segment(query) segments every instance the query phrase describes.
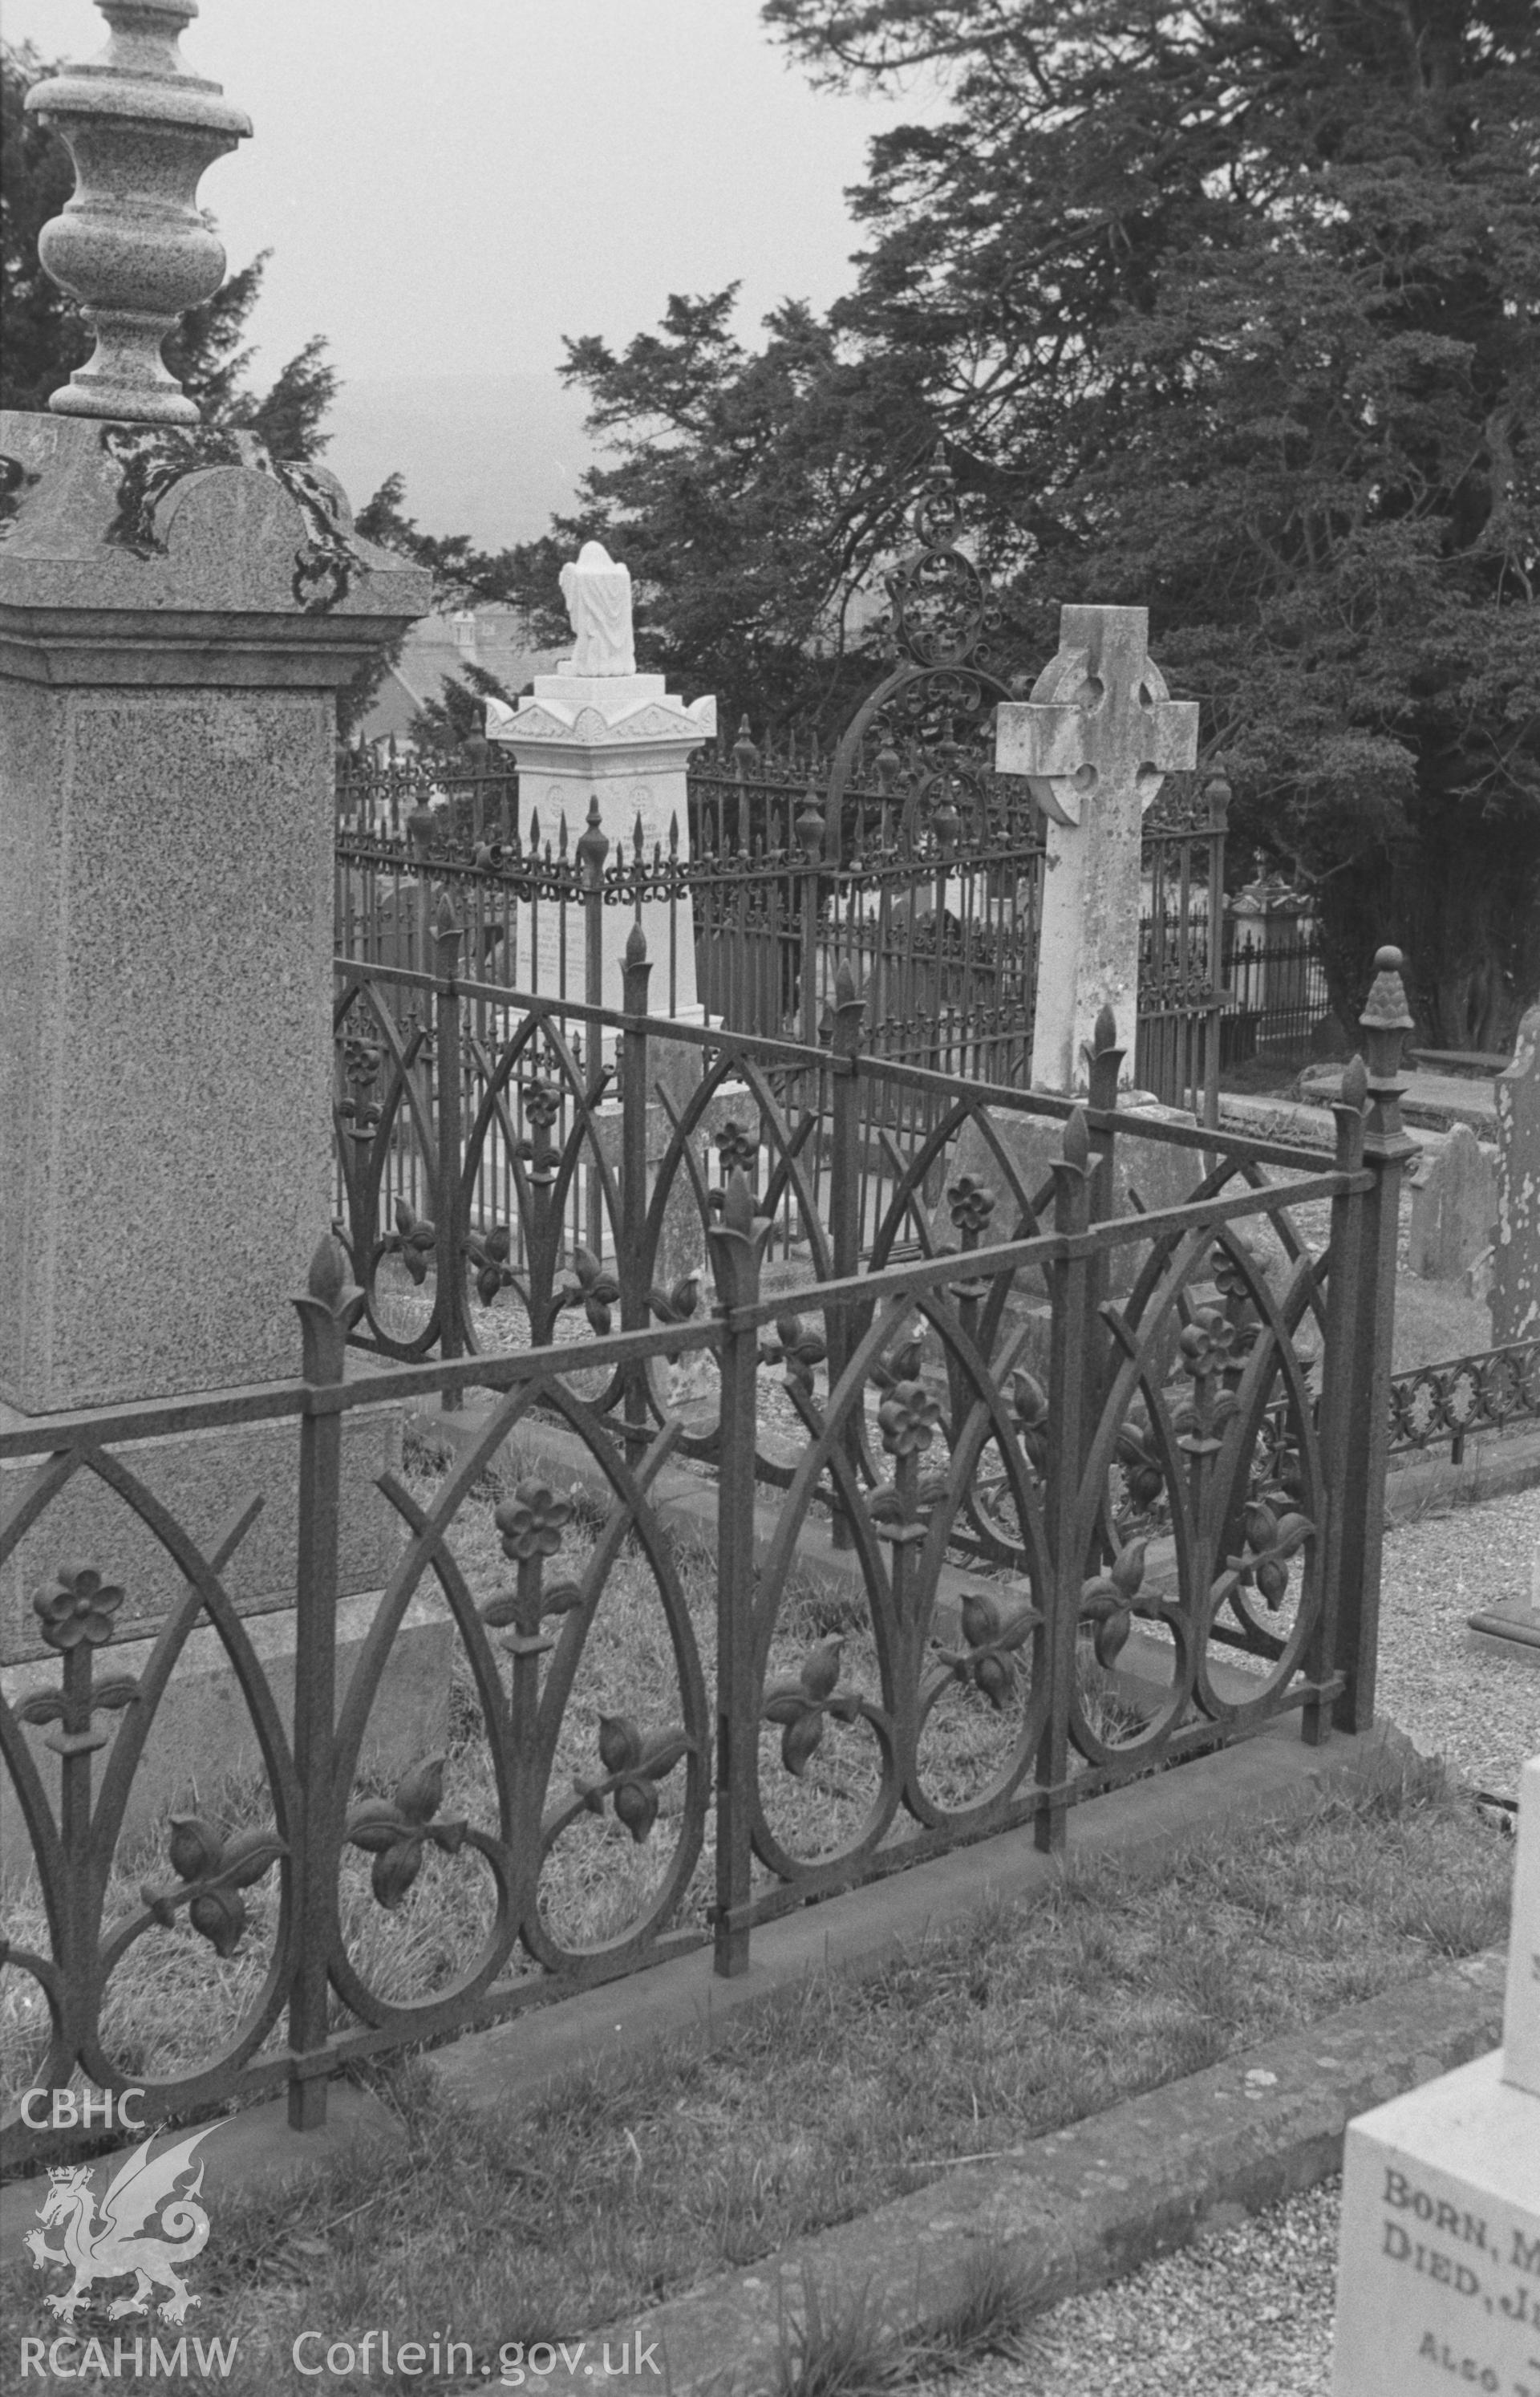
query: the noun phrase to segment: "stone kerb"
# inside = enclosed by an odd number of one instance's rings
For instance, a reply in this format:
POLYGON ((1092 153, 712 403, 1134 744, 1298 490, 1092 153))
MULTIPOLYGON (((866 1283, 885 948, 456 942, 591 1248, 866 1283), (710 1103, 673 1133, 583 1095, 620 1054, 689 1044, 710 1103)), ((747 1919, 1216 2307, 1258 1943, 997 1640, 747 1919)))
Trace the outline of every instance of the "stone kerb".
POLYGON ((1498 1135, 1496 1234, 1493 1246, 1491 1299, 1494 1344, 1500 1345, 1540 1336, 1540 1007, 1534 1007, 1520 1021, 1513 1062, 1494 1081, 1498 1135))

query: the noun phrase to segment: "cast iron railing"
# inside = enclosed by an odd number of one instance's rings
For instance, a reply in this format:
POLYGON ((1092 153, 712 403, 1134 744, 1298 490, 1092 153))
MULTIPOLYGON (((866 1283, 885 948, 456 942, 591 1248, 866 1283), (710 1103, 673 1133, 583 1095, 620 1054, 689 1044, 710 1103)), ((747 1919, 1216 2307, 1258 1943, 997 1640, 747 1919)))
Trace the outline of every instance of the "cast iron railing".
MULTIPOLYGON (((545 1100, 526 1106, 524 1346, 345 1371, 384 1256, 355 1214, 322 1244, 301 1299, 301 1374, 261 1390, 100 1411, 0 1430, 0 1462, 36 1466, 0 1541, 33 1574, 40 1652, 60 1672, 0 1712, 0 1741, 36 1859, 39 1932, 8 1950, 48 2014, 27 2081, 146 2087, 146 2120, 287 2086, 297 2127, 324 2119, 328 2082, 351 2061, 449 2034, 709 1942, 720 1974, 744 1970, 755 1927, 789 1908, 1012 1826, 1056 1850, 1071 1806, 1297 1713, 1306 1740, 1372 1719, 1399 1181, 1408 1154, 1396 1103, 1405 1000, 1388 951, 1364 1016, 1369 1064, 1348 1069, 1332 1157, 1118 1115, 1115 1027, 1100 1026, 1089 1105, 1003 1094, 1040 1146, 1029 1172, 976 1094, 964 1092, 894 1173, 867 1271, 852 1270, 853 1111, 787 1115, 761 1045, 713 1043, 701 1086, 669 1106, 663 1160, 646 1154, 656 1048, 679 1033, 643 1011, 575 1007, 594 1064, 582 1069, 551 1009, 532 1008, 482 1092, 487 1122, 542 1043, 568 1079, 572 1130, 559 1150, 545 1100), (152 1493, 146 1441, 258 1423, 290 1426, 299 1447, 292 1718, 230 1594, 230 1565, 263 1499, 260 1488, 223 1535, 197 1540, 152 1493), (138 1895, 112 1877, 125 1811, 161 1703, 190 1636, 210 1626, 231 1665, 262 1762, 258 1794, 176 1817, 138 1895), (382 1478, 404 1543, 341 1690, 338 1557, 350 1413, 481 1390, 492 1399, 436 1490, 382 1478), (457 1658, 449 1739, 385 1784, 368 1764, 372 1717, 407 1615, 432 1589, 457 1658), (110 1552, 60 1567, 48 1547, 49 1512, 82 1476, 113 1492, 173 1560, 186 1592, 158 1626, 132 1622, 110 1552), (142 1941, 205 1958, 202 2054, 149 2070, 114 2012, 114 1982, 142 1941), (488 1466, 540 1413, 556 1420, 609 1493, 601 1520, 583 1528, 563 1483, 525 1473, 489 1512, 477 1493, 488 1466), (693 1591, 653 1502, 666 1460, 693 1442, 716 1464, 716 1541, 693 1591), (583 1150, 619 1236, 616 1268, 573 1254, 568 1288, 532 1261, 583 1150), (667 1211, 689 1198, 710 1265, 709 1314, 650 1286, 667 1211), (1191 1182, 1182 1202, 1115 1215, 1118 1151, 1131 1138, 1185 1156, 1191 1182), (849 1549, 838 1628, 810 1611, 799 1544, 825 1508, 849 1549), (764 1288, 777 1218, 797 1212, 812 1265, 792 1288, 764 1288), (801 1160, 827 1124, 832 1223, 823 1222, 801 1160), (619 1038, 631 1104, 601 1121, 605 1041, 619 1038), (709 1428, 696 1435, 670 1393, 693 1374, 709 1386, 709 1428), (111 1672, 113 1646, 132 1632, 154 1639, 134 1675, 111 1672), (710 1181, 690 1139, 726 1103, 710 1181), (443 1927, 467 1887, 480 1907, 458 1945, 443 1927), (1306 1208, 1330 1212, 1324 1250, 1293 1228, 1306 1208), (555 1302, 599 1336, 552 1340, 555 1302), (405 1924, 391 1972, 379 1963, 379 1924, 405 1924), (781 1482, 774 1520, 756 1520, 757 1486, 781 1482), (989 1181, 959 1162, 970 1139, 991 1159, 989 1181), (765 1456, 767 1413, 794 1438, 765 1456), (890 1261, 904 1222, 922 1253, 890 1261)), ((474 1181, 442 1140, 443 1218, 418 1254, 490 1317, 513 1263, 468 1212, 474 1181)), ((790 1074, 849 1089, 861 1075, 848 992, 828 1053, 791 1052, 790 1074)), ((456 1088, 451 1011, 484 995, 446 982, 435 1063, 456 1088)), ((6 2157, 72 2144, 11 2119, 6 2157)), ((462 1313, 437 1291, 435 1340, 449 1348, 462 1313)), ((360 1149, 386 1120, 342 1119, 360 1149)), ((627 995, 645 997, 646 960, 632 953, 627 995)))

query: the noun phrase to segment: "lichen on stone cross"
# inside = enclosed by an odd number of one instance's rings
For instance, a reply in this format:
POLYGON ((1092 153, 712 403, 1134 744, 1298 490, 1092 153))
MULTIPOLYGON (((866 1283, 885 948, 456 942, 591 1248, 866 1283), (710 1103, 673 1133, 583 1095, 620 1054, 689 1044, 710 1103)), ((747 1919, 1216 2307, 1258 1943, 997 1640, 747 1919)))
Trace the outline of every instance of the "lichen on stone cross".
POLYGON ((636 671, 632 612, 632 591, 629 569, 611 559, 602 543, 591 540, 583 545, 576 562, 563 566, 558 580, 575 639, 575 653, 568 671, 578 676, 631 676, 636 671))
POLYGON ((1035 797, 1051 819, 1065 826, 1079 826, 1086 800, 1093 792, 1104 799, 1126 794, 1142 814, 1152 803, 1166 774, 1196 764, 1199 709, 1197 703, 1171 701, 1163 676, 1147 656, 1147 609, 1069 605, 1061 611, 1060 649, 1038 679, 1029 701, 1002 704, 998 714, 997 769, 1028 776, 1035 797))

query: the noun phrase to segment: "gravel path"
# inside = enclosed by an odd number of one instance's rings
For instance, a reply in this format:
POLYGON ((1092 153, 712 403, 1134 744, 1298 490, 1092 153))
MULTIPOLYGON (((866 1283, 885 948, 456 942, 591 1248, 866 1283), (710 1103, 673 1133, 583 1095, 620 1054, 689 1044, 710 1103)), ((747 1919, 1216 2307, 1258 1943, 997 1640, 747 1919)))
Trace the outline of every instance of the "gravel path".
POLYGON ((1476 1648, 1466 1637, 1468 1615, 1507 1599, 1528 1599, 1540 1570, 1540 1487, 1400 1525, 1386 1533, 1382 1576, 1380 1665, 1376 1711, 1403 1729, 1425 1753, 1442 1755, 1456 1779, 1498 1794, 1516 1795, 1520 1766, 1540 1748, 1540 1670, 1476 1648))
POLYGON ((1065 2300, 1036 2320, 1020 2361, 992 2360, 948 2382, 927 2383, 928 2390, 956 2397, 1329 2397, 1340 2181, 1333 2180, 1151 2263, 1113 2287, 1065 2300))

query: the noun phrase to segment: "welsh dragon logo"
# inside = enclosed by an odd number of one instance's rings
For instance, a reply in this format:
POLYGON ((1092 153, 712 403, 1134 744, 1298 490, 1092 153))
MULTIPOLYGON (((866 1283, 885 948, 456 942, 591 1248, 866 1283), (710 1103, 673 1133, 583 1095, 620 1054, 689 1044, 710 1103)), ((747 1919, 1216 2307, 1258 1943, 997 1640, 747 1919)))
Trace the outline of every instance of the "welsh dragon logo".
POLYGON ((192 2151, 213 2126, 208 2125, 152 2159, 150 2137, 127 2156, 103 2194, 99 2210, 88 2168, 66 2167, 49 2171, 50 2189, 37 2216, 44 2226, 62 2225, 62 2247, 49 2247, 42 2229, 27 2234, 25 2242, 37 2270, 51 2263, 68 2265, 75 2277, 67 2292, 44 2299, 58 2319, 73 2323, 75 2313, 88 2303, 92 2283, 135 2275, 135 2289, 107 2307, 109 2319, 148 2312, 156 2287, 167 2293, 156 2310, 167 2323, 181 2323, 199 2298, 189 2292, 179 2272, 205 2247, 209 2235, 209 2219, 197 2201, 205 2173, 201 2161, 189 2189, 176 2195, 177 2181, 192 2170, 192 2151), (148 2229, 159 2213, 159 2227, 148 2229))

